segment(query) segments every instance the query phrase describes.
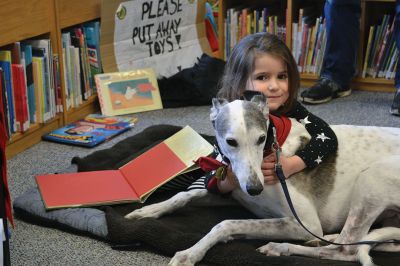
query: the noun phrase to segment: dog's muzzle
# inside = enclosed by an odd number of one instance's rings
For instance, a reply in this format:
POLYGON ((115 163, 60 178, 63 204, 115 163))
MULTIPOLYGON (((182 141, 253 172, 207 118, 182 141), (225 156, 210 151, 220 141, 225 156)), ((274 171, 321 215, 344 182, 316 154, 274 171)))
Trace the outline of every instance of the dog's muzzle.
POLYGON ((246 189, 248 194, 252 196, 255 196, 260 194, 263 190, 263 186, 260 182, 257 177, 252 177, 246 185, 246 189))

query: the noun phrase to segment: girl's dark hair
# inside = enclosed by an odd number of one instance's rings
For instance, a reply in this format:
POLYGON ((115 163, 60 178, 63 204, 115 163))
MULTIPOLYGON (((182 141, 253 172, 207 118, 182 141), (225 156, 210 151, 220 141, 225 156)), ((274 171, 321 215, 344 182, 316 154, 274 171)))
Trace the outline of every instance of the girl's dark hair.
POLYGON ((263 32, 249 35, 240 40, 233 49, 225 67, 220 86, 221 88, 216 97, 224 98, 230 101, 241 98, 246 89, 247 83, 253 72, 255 67, 255 59, 258 53, 267 53, 280 58, 286 63, 288 76, 289 97, 286 103, 273 113, 279 114, 283 114, 291 110, 297 98, 298 91, 300 84, 300 78, 296 63, 291 52, 284 42, 280 40, 277 36, 272 34, 263 32))

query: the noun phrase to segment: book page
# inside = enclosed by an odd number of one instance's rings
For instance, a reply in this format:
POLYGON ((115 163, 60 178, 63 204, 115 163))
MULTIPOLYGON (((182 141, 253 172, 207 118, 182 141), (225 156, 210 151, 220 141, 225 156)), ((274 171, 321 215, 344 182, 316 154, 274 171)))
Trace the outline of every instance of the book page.
POLYGON ((165 143, 188 167, 193 166, 196 159, 202 156, 207 156, 213 152, 213 146, 202 137, 194 130, 189 126, 187 126, 169 138, 164 141, 165 143))
POLYGON ((212 153, 214 147, 210 144, 195 131, 187 126, 163 142, 157 145, 148 151, 122 167, 120 169, 122 173, 135 191, 142 199, 155 189, 173 178, 177 175, 189 169, 194 170, 194 161, 201 156, 206 156, 212 153))

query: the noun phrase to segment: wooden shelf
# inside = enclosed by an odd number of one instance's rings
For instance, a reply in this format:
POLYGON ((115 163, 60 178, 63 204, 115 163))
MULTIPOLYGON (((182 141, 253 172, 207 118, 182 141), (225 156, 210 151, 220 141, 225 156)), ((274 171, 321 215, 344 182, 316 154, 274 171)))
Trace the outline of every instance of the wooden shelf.
POLYGON ((65 28, 88 21, 96 19, 100 17, 101 9, 101 0, 56 0, 56 8, 58 11, 58 19, 59 23, 58 25, 59 29, 65 28))
POLYGON ((18 0, 2 0, 0 3, 0 15, 1 19, 0 28, 0 46, 13 43, 22 40, 47 33, 51 31, 51 16, 53 16, 53 10, 50 9, 49 1, 37 0, 28 1, 18 0))
POLYGON ((41 141, 41 136, 45 134, 62 126, 62 120, 59 115, 42 125, 36 124, 32 126, 29 130, 23 133, 18 133, 13 135, 10 141, 7 145, 6 151, 6 155, 7 159, 8 159, 34 145, 41 141))
MULTIPOLYGON (((386 79, 378 78, 377 79, 371 78, 366 78, 356 77, 352 79, 351 87, 352 89, 357 90, 369 91, 382 92, 395 92, 394 86, 394 82, 395 81, 386 79)), ((311 74, 309 74, 305 73, 301 74, 301 87, 305 88, 314 85, 318 78, 318 76, 311 74)))
POLYGON ((66 112, 65 111, 64 124, 67 124, 78 120, 83 118, 89 114, 95 113, 99 111, 100 109, 97 96, 93 96, 83 103, 83 104, 76 108, 72 108, 66 112))

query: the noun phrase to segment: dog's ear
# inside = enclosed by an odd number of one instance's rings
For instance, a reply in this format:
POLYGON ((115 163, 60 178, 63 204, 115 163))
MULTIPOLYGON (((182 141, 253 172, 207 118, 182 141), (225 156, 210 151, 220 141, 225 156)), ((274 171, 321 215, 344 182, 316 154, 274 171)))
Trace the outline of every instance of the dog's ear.
POLYGON ((251 102, 255 103, 262 112, 265 118, 266 117, 269 115, 269 109, 267 103, 267 99, 264 94, 256 94, 258 95, 254 95, 251 99, 251 102))
POLYGON ((214 122, 219 112, 220 108, 228 103, 228 101, 226 99, 222 98, 212 98, 212 105, 210 115, 210 119, 213 123, 214 122))

